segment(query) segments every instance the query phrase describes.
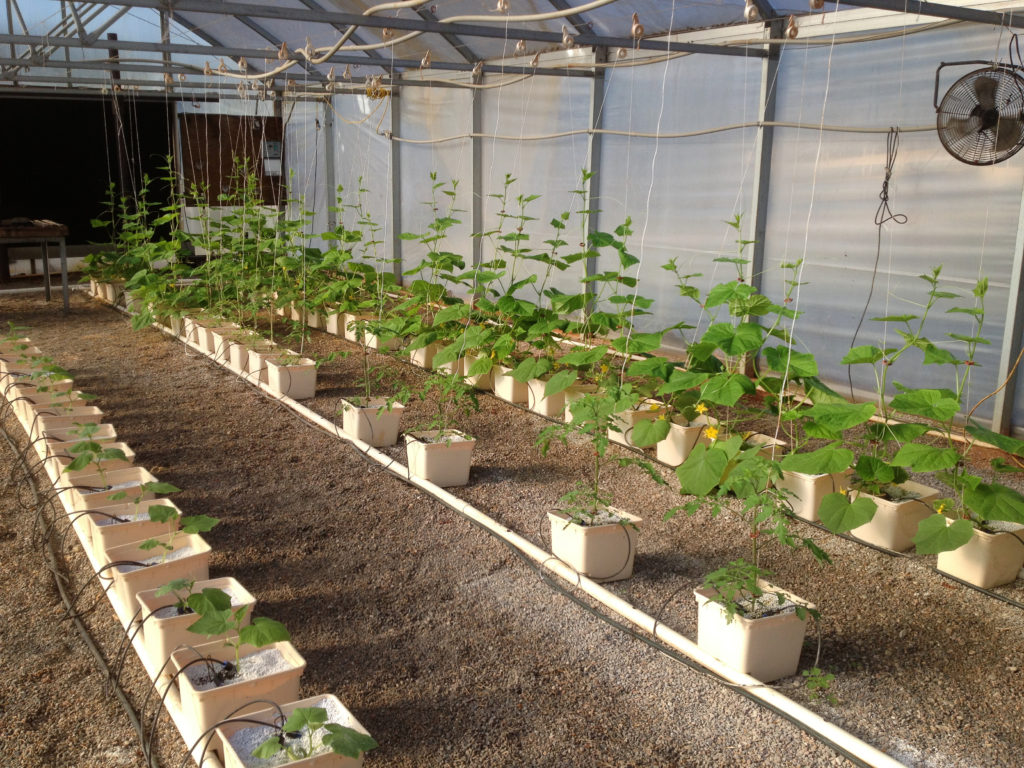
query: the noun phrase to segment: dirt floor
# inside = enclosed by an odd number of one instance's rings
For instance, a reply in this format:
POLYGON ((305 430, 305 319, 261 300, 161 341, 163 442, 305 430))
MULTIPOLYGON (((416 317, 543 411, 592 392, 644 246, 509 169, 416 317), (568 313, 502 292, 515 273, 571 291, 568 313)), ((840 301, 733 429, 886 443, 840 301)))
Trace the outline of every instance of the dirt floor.
MULTIPOLYGON (((560 595, 501 543, 337 440, 311 427, 226 371, 152 328, 133 333, 125 316, 76 293, 68 318, 39 295, 0 297, 0 322, 26 326, 32 341, 73 373, 77 387, 100 396, 98 403, 145 468, 184 490, 173 498, 188 514, 209 514, 223 522, 204 537, 212 544, 211 576, 234 576, 259 599, 258 613, 284 622, 307 663, 302 695, 335 692, 380 743, 367 766, 644 766, 841 766, 849 763, 781 718, 649 647, 560 595)), ((893 557, 800 523, 798 533, 815 537, 834 559, 833 567, 817 566, 807 553, 768 548, 764 559, 778 583, 818 605, 823 614, 821 665, 835 675, 836 704, 810 700, 798 677, 776 684, 790 696, 910 766, 1019 766, 1024 749, 1024 610, 945 579, 933 570, 934 557, 893 557)), ((25 491, 7 487, 0 496, 0 707, 0 768, 143 766, 136 737, 75 630, 62 616, 50 576, 33 538, 25 491)), ((681 498, 630 467, 611 474, 617 506, 644 517, 634 578, 611 588, 689 637, 697 635, 693 590, 707 572, 747 552, 746 529, 727 516, 660 517, 681 498)), ((590 458, 583 446, 556 447, 543 459, 534 445, 547 421, 484 395, 479 412, 460 422, 478 440, 470 485, 455 493, 546 549, 549 537, 545 512, 584 474, 590 458)), ((352 354, 322 365, 313 410, 333 417, 341 395, 353 394, 359 356, 352 354)), ((117 651, 119 627, 103 602, 86 620, 109 658, 117 651)), ((164 725, 158 751, 161 766, 183 765, 184 744, 164 725)), ((355 346, 316 331, 308 346, 320 358, 355 346)), ((125 679, 137 707, 145 696, 146 680, 134 658, 125 679)), ((426 373, 394 362, 392 381, 417 385, 426 373)), ((412 403, 403 420, 407 429, 430 415, 432 403, 412 403)), ((74 583, 83 584, 85 562, 67 547, 74 583)), ((1024 583, 997 589, 998 593, 1024 603, 1024 583)), ((801 666, 813 664, 818 638, 810 633, 801 666)), ((6 479, 14 459, 3 445, 0 469, 6 479)), ((79 605, 95 603, 99 591, 89 588, 79 605)), ((14 435, 21 428, 9 417, 4 424, 14 435)), ((404 448, 391 451, 404 464, 404 448)))

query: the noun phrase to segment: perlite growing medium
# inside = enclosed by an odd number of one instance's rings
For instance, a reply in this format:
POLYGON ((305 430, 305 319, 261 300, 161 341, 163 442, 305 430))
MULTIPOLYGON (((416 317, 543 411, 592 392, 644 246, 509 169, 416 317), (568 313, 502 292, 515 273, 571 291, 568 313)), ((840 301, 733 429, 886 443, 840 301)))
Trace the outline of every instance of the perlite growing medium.
MULTIPOLYGON (((271 726, 253 726, 239 729, 229 737, 229 741, 236 754, 241 757, 249 768, 273 768, 289 763, 284 751, 271 758, 257 758, 252 756, 253 751, 277 731, 271 726)), ((327 712, 327 722, 353 728, 353 720, 350 714, 333 699, 325 698, 309 706, 324 708, 327 712)), ((313 734, 314 749, 311 757, 329 752, 329 748, 323 746, 321 740, 327 729, 319 728, 313 734)), ((301 742, 304 747, 309 744, 307 732, 303 732, 301 742)), ((287 740, 290 745, 300 740, 287 740)))
POLYGON ((767 591, 759 598, 748 598, 737 601, 737 605, 741 609, 743 618, 754 619, 778 615, 794 613, 798 604, 787 598, 780 599, 776 593, 767 591))
MULTIPOLYGON (((278 672, 286 671, 292 667, 279 649, 273 648, 266 648, 258 651, 241 659, 240 669, 237 675, 222 684, 226 685, 265 677, 278 672)), ((205 664, 198 663, 184 669, 184 673, 197 691, 202 691, 217 687, 210 675, 210 668, 205 664)), ((215 661, 213 666, 220 666, 215 661)))
POLYGON ((120 565, 116 567, 120 573, 128 573, 151 565, 155 565, 170 561, 181 559, 196 554, 191 544, 166 553, 166 556, 160 554, 153 556, 141 561, 141 565, 120 565))

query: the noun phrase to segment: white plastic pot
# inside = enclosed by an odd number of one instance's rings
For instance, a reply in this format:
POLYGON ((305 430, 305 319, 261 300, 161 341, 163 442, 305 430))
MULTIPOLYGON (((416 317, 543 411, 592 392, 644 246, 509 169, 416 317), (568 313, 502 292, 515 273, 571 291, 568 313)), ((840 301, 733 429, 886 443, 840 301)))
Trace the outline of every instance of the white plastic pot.
POLYGON ((964 545, 955 550, 939 553, 937 565, 938 570, 979 587, 987 589, 1014 582, 1024 566, 1024 526, 1007 523, 998 523, 1007 530, 990 533, 975 529, 972 538, 964 545))
POLYGON ((561 417, 565 407, 565 398, 564 391, 549 397, 545 395, 545 389, 548 382, 548 378, 540 378, 527 381, 528 395, 528 406, 531 411, 547 418, 554 418, 561 417))
POLYGON ((711 442, 706 436, 706 431, 709 426, 718 427, 718 420, 701 414, 692 421, 677 421, 680 417, 673 417, 669 427, 669 432, 666 438, 656 444, 656 456, 658 460, 670 466, 679 466, 685 461, 697 444, 707 444, 711 442))
POLYGON ((315 397, 316 383, 316 364, 312 359, 300 357, 291 352, 287 352, 283 355, 271 356, 266 357, 267 375, 267 383, 270 388, 279 393, 296 400, 309 399, 315 397))
POLYGON ((626 446, 635 447, 631 439, 632 431, 640 421, 652 421, 666 414, 666 406, 658 401, 649 399, 639 404, 638 408, 613 415, 612 419, 619 431, 608 429, 608 437, 611 442, 626 446))
POLYGON ((357 405, 343 400, 343 431, 355 438, 375 447, 391 446, 397 442, 404 405, 395 401, 388 409, 386 400, 382 398, 373 398, 365 405, 357 405))
POLYGON ((827 474, 808 474, 783 470, 783 478, 774 481, 775 487, 788 492, 787 498, 795 515, 800 518, 812 522, 820 521, 818 511, 824 496, 847 488, 852 470, 827 474))
POLYGON ((850 535, 874 545, 899 552, 910 549, 913 545, 913 538, 921 521, 935 513, 929 502, 939 496, 939 491, 914 481, 908 481, 901 484, 900 488, 916 494, 916 498, 902 501, 893 501, 857 491, 850 491, 851 499, 863 495, 876 503, 876 513, 871 521, 850 531, 850 535))
POLYGON ((406 433, 409 472, 442 487, 462 486, 468 484, 473 451, 476 441, 455 430, 450 430, 443 435, 436 430, 406 433))
POLYGON ((551 526, 551 539, 552 553, 579 573, 597 582, 622 580, 632 577, 638 534, 638 528, 642 520, 638 517, 617 509, 609 507, 607 511, 623 521, 591 525, 583 525, 571 522, 569 516, 561 512, 547 512, 551 526))
MULTIPOLYGON (((768 682, 797 674, 808 617, 799 618, 795 610, 753 619, 736 615, 730 623, 723 607, 711 599, 712 591, 701 588, 694 590, 698 608, 698 647, 736 670, 764 682, 768 682)), ((765 582, 758 582, 766 593, 782 593, 792 601, 811 610, 814 606, 786 591, 765 582)))
POLYGON ((529 391, 525 382, 518 381, 511 376, 512 369, 502 365, 492 367, 493 385, 495 396, 514 404, 526 404, 529 399, 529 391))

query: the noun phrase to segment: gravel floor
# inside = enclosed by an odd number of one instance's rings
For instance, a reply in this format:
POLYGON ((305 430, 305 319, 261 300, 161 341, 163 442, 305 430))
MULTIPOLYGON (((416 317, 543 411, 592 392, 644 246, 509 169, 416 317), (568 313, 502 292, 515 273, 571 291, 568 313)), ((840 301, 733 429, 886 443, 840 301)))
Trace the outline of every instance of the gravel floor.
MULTIPOLYGON (((603 622, 552 590, 504 546, 447 509, 368 462, 344 444, 313 429, 229 374, 153 329, 132 333, 126 317, 76 294, 68 319, 39 296, 0 297, 0 320, 27 326, 34 342, 73 373, 78 387, 92 393, 144 467, 184 489, 174 500, 188 513, 217 515, 223 524, 205 536, 212 546, 211 576, 233 575, 259 599, 259 613, 284 621, 308 663, 302 695, 335 692, 381 744, 366 764, 396 766, 838 766, 848 763, 790 724, 603 622)), ((819 567, 804 553, 768 549, 764 555, 778 582, 822 609, 822 666, 836 674, 837 705, 809 701, 798 677, 778 683, 789 695, 911 766, 1018 766, 1024 746, 1020 725, 1024 707, 1024 611, 946 580, 931 569, 933 558, 895 558, 800 524, 832 554, 834 567, 819 567)), ((0 496, 0 657, 8 673, 0 683, 0 767, 142 765, 134 734, 116 703, 104 694, 96 664, 61 613, 52 581, 30 539, 31 519, 10 487, 0 496)), ((696 615, 691 589, 710 570, 746 552, 744 528, 726 517, 660 518, 680 498, 632 468, 612 473, 617 506, 645 517, 634 578, 611 588, 693 638, 696 615)), ((485 395, 479 412, 462 425, 478 439, 471 484, 457 494, 546 548, 546 511, 584 473, 588 458, 582 446, 558 447, 542 459, 533 444, 548 422, 485 395)), ((339 397, 352 393, 358 358, 351 354, 322 366, 314 410, 334 415, 339 397)), ((107 605, 87 618, 110 657, 119 631, 107 605)), ((166 726, 158 750, 163 766, 181 765, 184 746, 166 726)), ((309 345, 317 356, 355 347, 316 331, 309 345)), ((145 681, 136 661, 126 677, 137 703, 145 694, 145 681)), ((412 404, 403 423, 410 429, 429 412, 430 404, 412 404)), ((425 374, 409 366, 395 365, 395 377, 414 384, 425 374)), ((82 558, 68 555, 77 584, 84 578, 82 558)), ((1024 602, 1021 581, 998 592, 1024 602)), ((814 663, 816 637, 806 645, 802 665, 814 663)), ((11 455, 0 450, 0 472, 10 473, 11 455)))

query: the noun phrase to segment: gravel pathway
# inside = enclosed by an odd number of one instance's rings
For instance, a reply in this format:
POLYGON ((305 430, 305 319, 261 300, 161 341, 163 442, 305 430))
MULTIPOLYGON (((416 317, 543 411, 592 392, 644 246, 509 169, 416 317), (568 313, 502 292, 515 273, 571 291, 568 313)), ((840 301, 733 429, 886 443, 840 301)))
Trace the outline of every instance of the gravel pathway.
MULTIPOLYGON (((132 332, 125 317, 76 294, 68 319, 38 297, 0 298, 0 319, 28 327, 31 339, 74 374, 77 387, 95 394, 118 434, 157 477, 185 489, 173 498, 186 513, 218 516, 223 523, 204 537, 212 544, 211 576, 234 576, 259 599, 259 612, 286 623, 308 664, 302 694, 336 693, 383 746, 367 758, 367 766, 841 766, 849 763, 783 720, 607 624, 555 592, 501 544, 454 513, 366 461, 350 447, 313 429, 233 377, 155 330, 132 332)), ((1024 744, 1019 721, 1024 710, 1024 611, 946 580, 931 570, 933 558, 896 558, 799 524, 832 554, 834 567, 817 567, 807 554, 768 548, 765 562, 784 587, 818 604, 823 613, 821 666, 836 674, 837 705, 809 700, 798 677, 779 682, 789 695, 913 767, 1019 766, 1024 744)), ((7 488, 0 513, 0 659, 13 673, 0 682, 0 701, 7 726, 0 733, 0 767, 142 765, 126 717, 103 693, 96 667, 60 611, 40 557, 27 540, 30 521, 7 488), (70 696, 72 707, 58 713, 56 699, 70 696)), ((745 529, 727 516, 659 519, 680 497, 629 467, 612 474, 617 506, 645 517, 634 578, 611 588, 676 629, 694 638, 696 613, 691 591, 708 571, 745 553, 745 529)), ((547 422, 485 395, 479 412, 462 424, 478 441, 471 484, 456 494, 546 548, 546 511, 584 473, 588 458, 582 446, 558 447, 542 459, 533 444, 547 422)), ((334 415, 339 397, 354 394, 357 354, 324 364, 312 409, 334 415)), ((107 606, 89 618, 106 649, 116 648, 117 628, 107 606)), ((165 732, 159 752, 164 767, 182 763, 181 740, 165 732)), ((355 347, 316 331, 309 345, 316 356, 355 347)), ((394 377, 415 385, 425 374, 409 366, 393 364, 394 377)), ((427 415, 431 405, 413 404, 404 417, 407 430, 427 415)), ((144 696, 145 683, 136 663, 128 681, 137 697, 144 696)), ((1021 581, 997 591, 1024 603, 1021 581)), ((813 664, 817 638, 810 636, 801 666, 813 664)), ((9 472, 10 455, 0 454, 0 471, 9 472)))

